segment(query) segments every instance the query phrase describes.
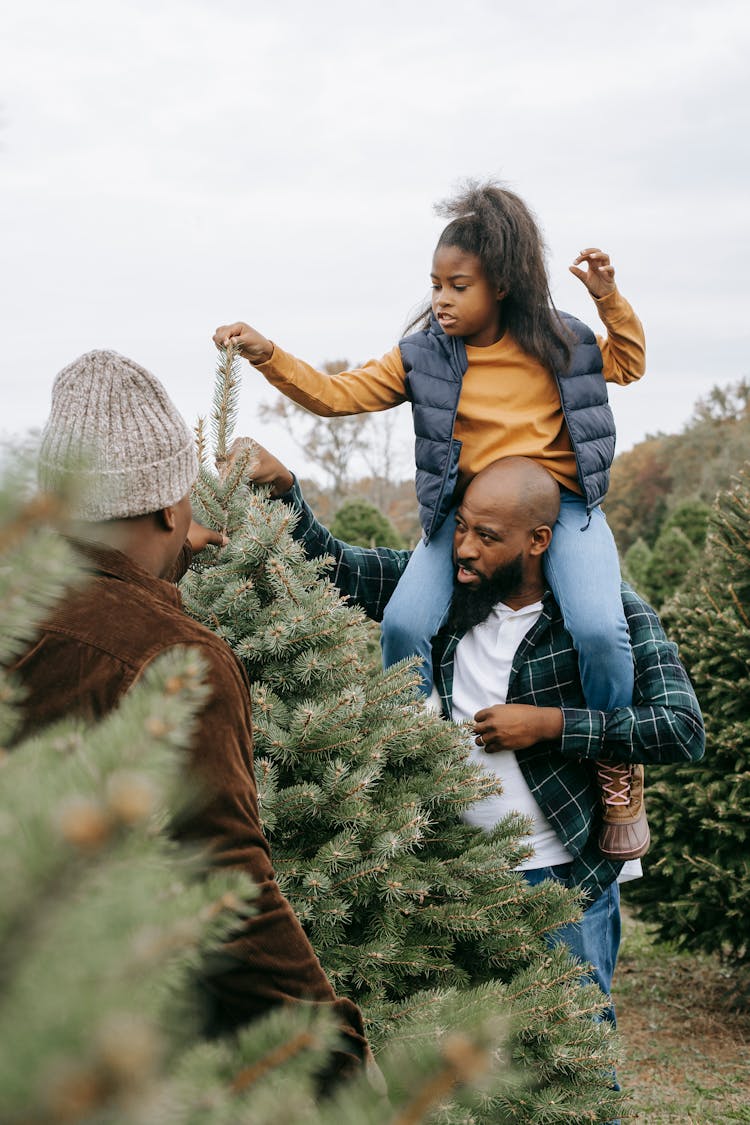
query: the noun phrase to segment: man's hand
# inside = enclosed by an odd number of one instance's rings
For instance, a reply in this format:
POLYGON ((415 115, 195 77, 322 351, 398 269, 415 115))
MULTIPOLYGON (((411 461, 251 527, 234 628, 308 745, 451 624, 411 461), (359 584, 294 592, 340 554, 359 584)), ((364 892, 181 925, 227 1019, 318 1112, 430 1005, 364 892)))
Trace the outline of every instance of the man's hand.
POLYGON ((228 537, 221 532, 208 528, 194 520, 191 520, 190 526, 187 534, 187 538, 194 555, 203 550, 207 545, 213 545, 221 547, 227 545, 229 541, 228 537))
POLYGON ((262 363, 270 359, 273 353, 274 347, 273 343, 244 322, 237 322, 233 324, 217 327, 212 339, 218 348, 227 347, 232 344, 238 353, 248 360, 252 364, 262 363))
POLYGON ((597 248, 589 248, 580 252, 573 265, 569 267, 570 271, 583 282, 593 297, 598 299, 606 296, 614 292, 616 288, 614 278, 616 273, 607 253, 597 248), (579 268, 582 263, 586 263, 587 269, 579 268))
POLYGON ((473 730, 478 742, 489 754, 505 750, 514 751, 532 746, 542 741, 554 741, 559 739, 563 732, 563 717, 560 708, 544 708, 518 704, 498 704, 475 713, 473 730))
POLYGON ((231 468, 236 458, 246 449, 251 448, 251 456, 247 468, 247 477, 257 484, 269 485, 271 497, 278 497, 289 491, 293 486, 294 478, 289 469, 277 458, 253 439, 241 437, 235 439, 228 453, 227 469, 231 468))

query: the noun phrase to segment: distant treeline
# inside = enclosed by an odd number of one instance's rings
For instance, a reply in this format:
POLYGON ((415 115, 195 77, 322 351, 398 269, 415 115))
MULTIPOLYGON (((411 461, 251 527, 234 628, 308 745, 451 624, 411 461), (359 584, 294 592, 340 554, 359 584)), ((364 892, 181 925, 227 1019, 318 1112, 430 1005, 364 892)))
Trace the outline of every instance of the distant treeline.
POLYGON ((699 501, 710 507, 717 495, 750 458, 750 381, 744 380, 722 388, 717 386, 704 398, 699 400, 689 421, 679 434, 655 434, 615 458, 609 491, 604 508, 622 556, 639 538, 652 548, 673 511, 688 501, 699 501))

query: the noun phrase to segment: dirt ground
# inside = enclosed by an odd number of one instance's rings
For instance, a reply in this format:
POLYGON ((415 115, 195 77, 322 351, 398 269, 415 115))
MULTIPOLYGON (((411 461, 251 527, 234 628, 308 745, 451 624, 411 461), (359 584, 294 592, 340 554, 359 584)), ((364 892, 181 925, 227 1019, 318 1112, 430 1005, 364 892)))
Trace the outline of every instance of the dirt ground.
POLYGON ((750 1122, 750 979, 745 975, 743 990, 740 977, 713 958, 687 955, 655 943, 646 928, 625 912, 624 941, 612 990, 625 1054, 619 1073, 622 1087, 632 1096, 629 1121, 652 1125, 678 1121, 698 1125, 750 1122))

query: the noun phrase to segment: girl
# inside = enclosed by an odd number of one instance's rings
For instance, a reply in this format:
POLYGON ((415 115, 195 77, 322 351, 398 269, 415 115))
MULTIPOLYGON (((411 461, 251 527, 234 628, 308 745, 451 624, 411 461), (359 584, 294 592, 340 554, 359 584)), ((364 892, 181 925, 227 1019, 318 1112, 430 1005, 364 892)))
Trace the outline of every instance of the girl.
MULTIPOLYGON (((471 181, 456 197, 437 207, 450 221, 441 234, 432 261, 432 301, 393 351, 352 371, 327 376, 285 352, 243 322, 219 328, 213 338, 219 347, 231 342, 281 392, 317 415, 336 416, 386 409, 410 400, 416 433, 417 495, 424 534, 384 614, 382 640, 384 665, 415 654, 422 657, 425 694, 431 690, 430 640, 447 616, 454 584, 452 513, 470 477, 500 456, 528 456, 543 465, 560 485, 561 511, 547 555, 547 578, 576 646, 587 707, 607 712, 632 703, 633 663, 621 600, 618 552, 599 504, 606 492, 615 443, 614 419, 607 401, 606 381, 626 385, 644 374, 644 338, 640 321, 616 288, 608 254, 594 247, 580 252, 570 270, 589 289, 608 334, 598 338, 581 322, 555 309, 550 296, 541 232, 525 203, 514 193, 492 182, 481 185, 471 181)), ((649 832, 641 807, 631 808, 632 789, 641 789, 640 767, 607 766, 597 767, 605 805, 603 851, 618 860, 645 854, 649 832)))

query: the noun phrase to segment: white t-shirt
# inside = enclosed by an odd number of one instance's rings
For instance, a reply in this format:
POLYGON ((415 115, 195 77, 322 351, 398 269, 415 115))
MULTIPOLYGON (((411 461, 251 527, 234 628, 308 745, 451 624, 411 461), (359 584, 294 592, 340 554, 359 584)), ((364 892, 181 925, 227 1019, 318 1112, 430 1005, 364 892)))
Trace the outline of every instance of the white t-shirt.
MULTIPOLYGON (((518 646, 540 615, 543 604, 539 601, 515 611, 500 602, 484 622, 468 631, 460 641, 455 651, 453 688, 452 717, 455 721, 472 720, 477 711, 495 704, 505 704, 513 660, 518 646)), ((470 758, 487 772, 498 777, 503 784, 503 793, 478 802, 464 813, 464 820, 488 831, 506 814, 515 811, 532 818, 533 826, 530 840, 535 854, 519 866, 531 869, 569 862, 572 858, 535 800, 519 766, 515 752, 507 751, 489 754, 474 742, 470 758)))

